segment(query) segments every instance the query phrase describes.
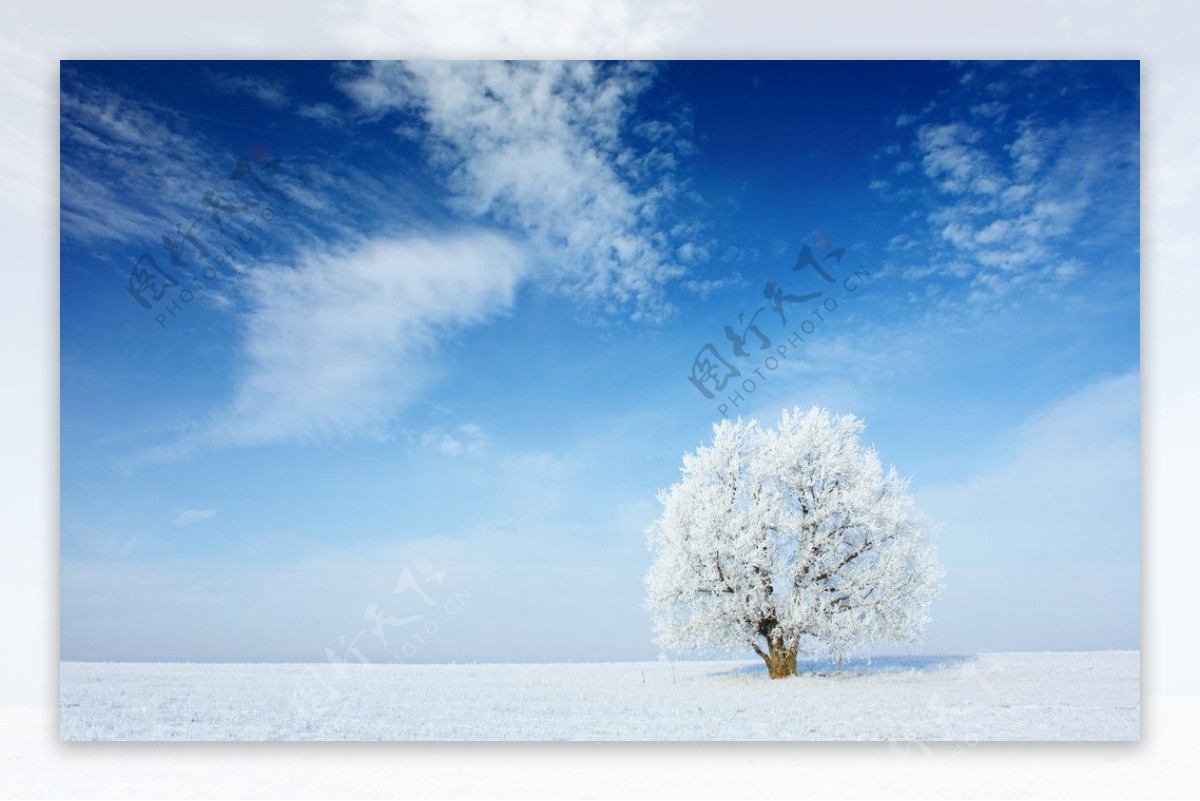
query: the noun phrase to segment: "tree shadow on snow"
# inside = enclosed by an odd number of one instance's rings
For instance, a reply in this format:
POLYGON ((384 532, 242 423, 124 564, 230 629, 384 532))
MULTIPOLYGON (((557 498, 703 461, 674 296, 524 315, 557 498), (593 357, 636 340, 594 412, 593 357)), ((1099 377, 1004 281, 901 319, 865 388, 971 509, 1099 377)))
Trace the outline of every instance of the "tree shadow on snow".
MULTIPOLYGON (((846 659, 839 664, 834 659, 802 660, 797 663, 798 675, 834 676, 839 675, 873 675, 893 673, 931 673, 956 667, 976 661, 977 657, 972 655, 930 655, 926 656, 887 656, 846 659)), ((752 663, 723 672, 719 675, 767 675, 766 665, 761 663, 752 663)))

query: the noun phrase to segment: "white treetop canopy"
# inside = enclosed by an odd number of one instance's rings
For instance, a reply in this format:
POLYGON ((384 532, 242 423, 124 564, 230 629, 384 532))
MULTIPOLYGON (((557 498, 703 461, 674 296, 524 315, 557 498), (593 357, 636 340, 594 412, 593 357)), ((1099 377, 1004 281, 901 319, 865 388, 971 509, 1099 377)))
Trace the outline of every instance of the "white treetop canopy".
POLYGON ((784 411, 778 429, 763 428, 755 420, 715 424, 712 443, 684 456, 681 481, 659 494, 664 513, 647 531, 655 559, 646 578, 647 604, 655 619, 658 645, 672 651, 712 647, 729 650, 751 648, 766 660, 777 653, 790 652, 794 671, 795 654, 844 656, 874 642, 914 641, 929 622, 928 609, 943 577, 928 536, 928 523, 918 512, 905 482, 890 468, 885 474, 877 453, 859 442, 865 423, 856 417, 815 409, 784 411))

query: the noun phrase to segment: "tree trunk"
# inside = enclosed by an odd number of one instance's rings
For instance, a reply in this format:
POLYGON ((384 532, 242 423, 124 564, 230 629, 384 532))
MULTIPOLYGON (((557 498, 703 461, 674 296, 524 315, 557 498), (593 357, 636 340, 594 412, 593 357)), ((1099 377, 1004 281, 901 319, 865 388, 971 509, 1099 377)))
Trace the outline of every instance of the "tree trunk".
POLYGON ((769 652, 764 659, 768 669, 768 674, 771 679, 776 679, 794 675, 797 671, 797 653, 795 648, 787 648, 781 641, 772 639, 769 652))

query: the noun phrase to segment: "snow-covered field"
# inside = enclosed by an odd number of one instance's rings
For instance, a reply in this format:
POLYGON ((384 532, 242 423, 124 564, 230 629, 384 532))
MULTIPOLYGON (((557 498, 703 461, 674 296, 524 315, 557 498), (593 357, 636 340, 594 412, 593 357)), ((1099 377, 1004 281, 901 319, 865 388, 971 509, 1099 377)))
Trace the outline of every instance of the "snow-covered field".
POLYGON ((847 663, 839 673, 829 664, 807 665, 805 675, 771 682, 761 663, 733 662, 392 665, 372 664, 234 664, 62 663, 60 673, 61 738, 65 740, 752 740, 894 740, 903 749, 923 740, 1137 740, 1140 726, 1139 655, 1137 651, 1073 653, 1001 653, 970 657, 887 658, 847 663))

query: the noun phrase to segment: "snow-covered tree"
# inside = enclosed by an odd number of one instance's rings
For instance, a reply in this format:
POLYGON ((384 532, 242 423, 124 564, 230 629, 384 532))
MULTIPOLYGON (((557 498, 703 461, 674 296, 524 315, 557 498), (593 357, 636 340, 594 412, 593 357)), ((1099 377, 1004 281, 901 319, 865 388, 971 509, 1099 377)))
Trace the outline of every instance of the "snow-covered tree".
POLYGON ((795 674, 797 655, 842 657, 874 642, 913 642, 928 623, 928 606, 940 587, 942 572, 928 537, 928 524, 916 508, 907 485, 892 468, 885 472, 875 451, 859 442, 865 423, 852 415, 835 416, 825 409, 784 411, 778 429, 762 428, 755 420, 715 424, 713 443, 683 457, 682 480, 659 494, 663 515, 646 531, 655 558, 646 578, 648 607, 655 619, 657 643, 667 651, 714 647, 724 650, 751 648, 765 661, 772 679, 795 674))

